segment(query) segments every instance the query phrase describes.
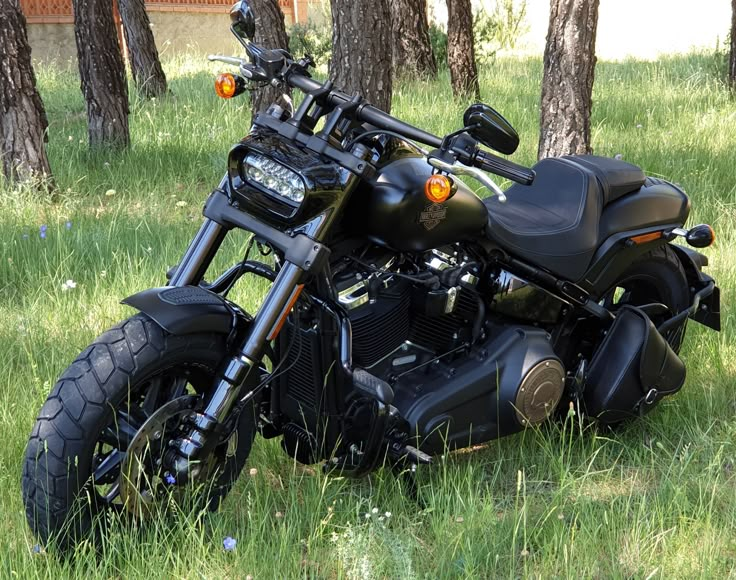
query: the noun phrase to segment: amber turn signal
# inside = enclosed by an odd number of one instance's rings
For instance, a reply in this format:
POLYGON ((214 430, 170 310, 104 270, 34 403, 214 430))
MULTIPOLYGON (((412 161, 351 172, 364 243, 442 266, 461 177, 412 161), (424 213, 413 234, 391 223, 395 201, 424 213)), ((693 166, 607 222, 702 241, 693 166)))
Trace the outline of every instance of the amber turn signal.
POLYGON ((241 94, 244 90, 244 80, 230 73, 222 73, 215 78, 215 91, 218 96, 225 99, 229 99, 241 94))
POLYGON ((700 224, 690 229, 686 236, 686 240, 689 245, 694 247, 701 248, 709 247, 711 245, 715 242, 716 236, 714 229, 709 224, 700 224))
POLYGON ((453 185, 451 181, 447 176, 436 174, 428 178, 425 184, 425 195, 430 202, 437 203, 442 203, 448 199, 451 195, 453 190, 453 185))

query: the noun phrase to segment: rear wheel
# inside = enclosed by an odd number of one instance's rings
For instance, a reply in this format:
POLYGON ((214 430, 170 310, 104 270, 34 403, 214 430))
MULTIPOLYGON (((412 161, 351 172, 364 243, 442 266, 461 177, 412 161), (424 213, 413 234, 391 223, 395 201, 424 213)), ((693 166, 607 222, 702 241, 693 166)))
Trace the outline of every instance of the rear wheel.
MULTIPOLYGON (((601 302, 604 306, 614 311, 623 305, 642 306, 658 304, 665 306, 667 310, 654 308, 648 313, 656 327, 667 319, 681 312, 689 306, 690 296, 686 274, 680 261, 669 245, 663 245, 643 255, 633 262, 612 286, 603 293, 601 302)), ((675 352, 679 352, 685 334, 685 325, 667 332, 665 337, 675 352)))
MULTIPOLYGON (((156 504, 156 500, 181 489, 160 461, 168 441, 182 431, 182 422, 213 382, 217 368, 226 350, 225 337, 216 334, 170 335, 145 315, 139 313, 103 334, 83 352, 61 376, 40 412, 27 446, 22 477, 22 493, 29 525, 44 542, 54 537, 62 549, 88 534, 95 516, 107 510, 142 514, 156 504)), ((205 484, 199 491, 214 509, 230 489, 246 462, 255 433, 256 424, 252 405, 244 409, 214 452, 206 468, 205 484)))

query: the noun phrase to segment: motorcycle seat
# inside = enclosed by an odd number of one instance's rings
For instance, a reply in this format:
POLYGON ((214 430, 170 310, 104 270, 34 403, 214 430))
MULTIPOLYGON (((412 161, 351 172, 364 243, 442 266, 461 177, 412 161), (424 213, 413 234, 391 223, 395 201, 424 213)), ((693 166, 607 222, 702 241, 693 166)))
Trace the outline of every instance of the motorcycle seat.
POLYGON ((665 182, 647 179, 638 167, 618 160, 592 156, 570 156, 544 159, 535 165, 536 178, 530 186, 515 184, 506 191, 507 203, 500 203, 495 196, 484 200, 489 216, 486 232, 489 237, 511 253, 568 280, 577 281, 586 273, 595 252, 604 239, 616 233, 659 224, 682 223, 687 216, 687 198, 680 190, 665 182))

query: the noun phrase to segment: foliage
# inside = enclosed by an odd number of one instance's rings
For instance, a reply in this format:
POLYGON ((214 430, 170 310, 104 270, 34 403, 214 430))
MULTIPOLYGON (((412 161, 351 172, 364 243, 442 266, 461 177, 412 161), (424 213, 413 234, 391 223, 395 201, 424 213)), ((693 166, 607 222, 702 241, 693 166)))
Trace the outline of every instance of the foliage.
POLYGON ((332 33, 329 15, 324 15, 318 22, 310 20, 306 23, 295 23, 289 30, 289 45, 290 51, 294 56, 299 57, 308 54, 312 56, 318 66, 326 66, 329 62, 332 51, 332 33))
POLYGON ((447 32, 435 23, 433 22, 429 29, 431 48, 437 63, 439 69, 447 68, 448 46, 448 39, 447 32))
MULTIPOLYGON (((58 560, 28 533, 19 492, 20 462, 33 421, 57 376, 96 335, 130 313, 119 298, 164 281, 164 271, 177 262, 201 221, 201 203, 224 172, 228 148, 249 130, 248 100, 217 100, 211 88, 212 77, 222 66, 184 58, 163 63, 176 99, 134 103, 131 117, 132 147, 126 152, 89 152, 83 103, 76 74, 51 65, 36 70, 50 122, 49 151, 62 199, 53 205, 31 190, 0 189, 0 363, 4 378, 0 395, 0 578, 127 578, 151 580, 174 578, 449 578, 727 578, 736 572, 736 423, 733 385, 736 374, 736 318, 725 309, 721 335, 690 323, 683 354, 689 369, 685 387, 633 427, 612 434, 582 427, 575 417, 498 441, 471 452, 448 454, 420 472, 421 505, 409 499, 388 469, 357 483, 296 464, 282 453, 278 440, 256 440, 250 463, 220 513, 209 516, 184 511, 141 528, 117 523, 99 553, 85 543, 70 560, 58 560)), ((707 251, 710 272, 720 282, 723 305, 736 304, 736 128, 732 101, 705 56, 693 55, 652 62, 599 63, 596 72, 593 143, 598 155, 621 155, 655 175, 677 182, 692 196, 692 223, 710 222, 718 232, 718 243, 707 251)), ((523 145, 513 159, 526 165, 535 161, 541 60, 499 58, 481 71, 482 92, 520 131, 523 145)), ((435 81, 399 84, 392 109, 399 117, 439 135, 459 128, 463 105, 452 100, 446 71, 435 81)), ((231 296, 251 312, 265 289, 265 283, 244 281, 231 296)), ((230 234, 214 268, 223 269, 240 258, 244 236, 230 234)))
POLYGON ((527 6, 527 1, 523 0, 519 3, 514 0, 497 0, 492 10, 488 11, 483 8, 474 15, 474 32, 477 59, 482 62, 493 59, 498 50, 514 50, 519 37, 525 34, 528 29, 526 22, 527 6))

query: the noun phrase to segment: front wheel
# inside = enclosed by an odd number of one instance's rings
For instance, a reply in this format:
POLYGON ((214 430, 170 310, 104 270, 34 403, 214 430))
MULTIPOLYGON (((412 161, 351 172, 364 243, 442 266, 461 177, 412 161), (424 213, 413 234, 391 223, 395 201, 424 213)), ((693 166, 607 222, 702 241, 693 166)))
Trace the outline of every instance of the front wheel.
MULTIPOLYGON (((218 366, 226 351, 225 336, 207 333, 179 336, 168 334, 146 315, 137 314, 102 335, 79 355, 54 386, 35 423, 26 450, 22 478, 22 493, 28 521, 33 531, 45 542, 54 537, 62 549, 89 534, 94 517, 107 510, 139 512, 154 503, 158 494, 170 493, 177 485, 160 460, 168 440, 180 433, 182 421, 213 383, 218 366)), ((242 411, 234 426, 214 451, 207 465, 207 485, 203 486, 210 507, 215 508, 228 492, 244 466, 256 432, 254 409, 251 404, 242 411)))

